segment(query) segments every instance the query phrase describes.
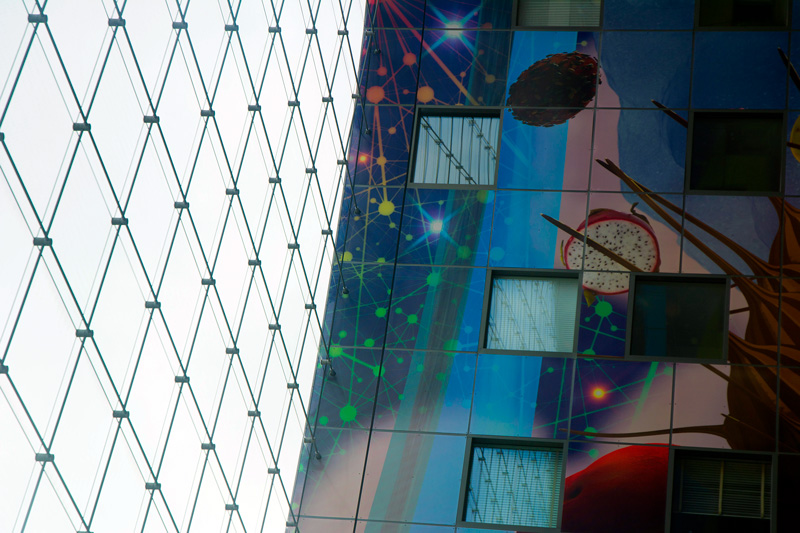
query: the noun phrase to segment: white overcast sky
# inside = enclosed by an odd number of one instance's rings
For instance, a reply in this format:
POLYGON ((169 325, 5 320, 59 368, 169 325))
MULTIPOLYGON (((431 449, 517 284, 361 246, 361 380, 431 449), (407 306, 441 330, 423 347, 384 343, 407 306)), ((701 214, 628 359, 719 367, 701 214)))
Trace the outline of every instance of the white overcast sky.
POLYGON ((338 214, 341 160, 351 120, 364 12, 363 2, 346 0, 132 0, 119 2, 131 44, 107 22, 118 17, 112 0, 50 0, 43 5, 48 25, 28 23, 28 14, 40 12, 32 0, 0 0, 0 128, 5 140, 0 155, 0 352, 8 373, 0 376, 0 531, 186 531, 268 531, 279 531, 286 521, 305 424, 297 393, 288 388, 294 368, 306 408, 321 334, 316 316, 304 307, 313 300, 321 319, 334 249, 320 234, 338 214), (234 38, 222 65, 232 19, 229 6, 236 10, 241 44, 234 38), (76 99, 88 114, 92 134, 73 131, 73 123, 82 121, 76 99), (187 363, 193 396, 174 381, 187 363), (155 480, 150 470, 157 471, 162 494, 151 498, 144 484, 155 480), (336 114, 321 99, 329 94, 321 65, 328 71, 336 114), (153 114, 146 92, 157 105, 158 126, 145 124, 142 117, 153 114), (171 26, 181 19, 178 6, 185 10, 189 38, 171 26), (200 117, 208 105, 206 91, 214 96, 214 118, 200 117), (154 300, 151 284, 157 291, 161 310, 145 310, 145 301, 154 300), (254 125, 251 81, 261 92, 254 125), (252 431, 253 397, 259 397, 260 421, 252 431), (173 206, 188 189, 189 213, 173 206), (55 463, 37 463, 36 453, 52 452, 55 463), (52 239, 52 247, 33 246, 33 238, 46 236, 52 239), (84 341, 75 335, 88 323, 94 336, 84 341), (253 241, 260 250, 261 268, 247 265, 255 256, 253 241), (124 208, 128 228, 111 225, 124 208), (214 452, 200 450, 213 431, 214 452), (111 416, 124 406, 130 417, 121 421, 111 416), (306 34, 313 25, 309 3, 316 19, 316 37, 306 34), (287 245, 298 241, 303 262, 287 245), (303 118, 287 102, 299 99, 303 118), (279 466, 282 485, 267 469, 279 466), (215 286, 201 285, 212 269, 215 286), (235 339, 239 357, 227 354, 235 339), (238 196, 226 195, 237 179, 238 196), (316 177, 306 174, 315 157, 316 177), (166 68, 177 38, 178 42, 170 69, 166 68), (280 176, 280 190, 267 179, 280 176), (281 34, 267 32, 270 26, 281 26, 281 34), (225 510, 235 501, 239 511, 225 510), (268 328, 280 322, 280 333, 268 328))

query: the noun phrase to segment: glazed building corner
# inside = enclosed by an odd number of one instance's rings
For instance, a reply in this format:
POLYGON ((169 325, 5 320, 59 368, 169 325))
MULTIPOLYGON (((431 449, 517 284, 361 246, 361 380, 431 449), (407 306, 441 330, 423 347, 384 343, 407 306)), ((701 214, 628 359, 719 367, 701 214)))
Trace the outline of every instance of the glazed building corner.
POLYGON ((794 65, 800 65, 800 5, 795 1, 625 0, 408 1, 373 0, 361 53, 361 83, 347 161, 348 170, 322 344, 293 506, 300 520, 286 531, 446 533, 492 531, 596 533, 794 532, 800 461, 800 81, 794 65))

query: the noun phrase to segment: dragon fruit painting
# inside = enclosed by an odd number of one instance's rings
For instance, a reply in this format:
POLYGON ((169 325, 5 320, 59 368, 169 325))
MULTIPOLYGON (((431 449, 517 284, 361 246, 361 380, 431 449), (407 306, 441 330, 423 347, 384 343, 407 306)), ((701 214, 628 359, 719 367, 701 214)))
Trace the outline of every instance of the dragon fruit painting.
MULTIPOLYGON (((635 203, 629 214, 610 209, 596 209, 590 213, 587 224, 581 224, 576 230, 584 234, 601 246, 628 261, 644 272, 657 272, 660 264, 659 246, 655 234, 646 217, 635 212, 635 203)), ((620 294, 628 291, 629 275, 624 273, 602 271, 618 271, 623 269, 613 257, 594 248, 586 247, 584 256, 583 242, 573 236, 569 239, 564 247, 562 260, 567 269, 585 269, 583 280, 584 289, 603 295, 620 294)))

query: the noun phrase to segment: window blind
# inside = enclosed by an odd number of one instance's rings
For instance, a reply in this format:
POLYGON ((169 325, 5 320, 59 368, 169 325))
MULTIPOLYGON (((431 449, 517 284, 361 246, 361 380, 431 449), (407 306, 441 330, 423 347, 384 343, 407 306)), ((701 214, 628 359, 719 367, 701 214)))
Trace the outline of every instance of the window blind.
POLYGON ((520 0, 518 12, 518 26, 552 26, 556 27, 563 26, 600 26, 601 0, 520 0))
POLYGON ((771 503, 771 468, 767 461, 739 461, 698 458, 686 458, 681 460, 681 483, 679 497, 679 512, 683 513, 755 518, 764 518, 769 515, 771 503))

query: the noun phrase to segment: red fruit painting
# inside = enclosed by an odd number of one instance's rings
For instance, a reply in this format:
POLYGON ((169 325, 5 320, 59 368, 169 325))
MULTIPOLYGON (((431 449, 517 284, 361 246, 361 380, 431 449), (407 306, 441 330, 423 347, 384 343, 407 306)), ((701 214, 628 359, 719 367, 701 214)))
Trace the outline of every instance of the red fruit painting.
POLYGON ((663 533, 665 514, 669 448, 657 446, 628 446, 609 453, 566 479, 562 527, 563 532, 578 533, 663 533))

